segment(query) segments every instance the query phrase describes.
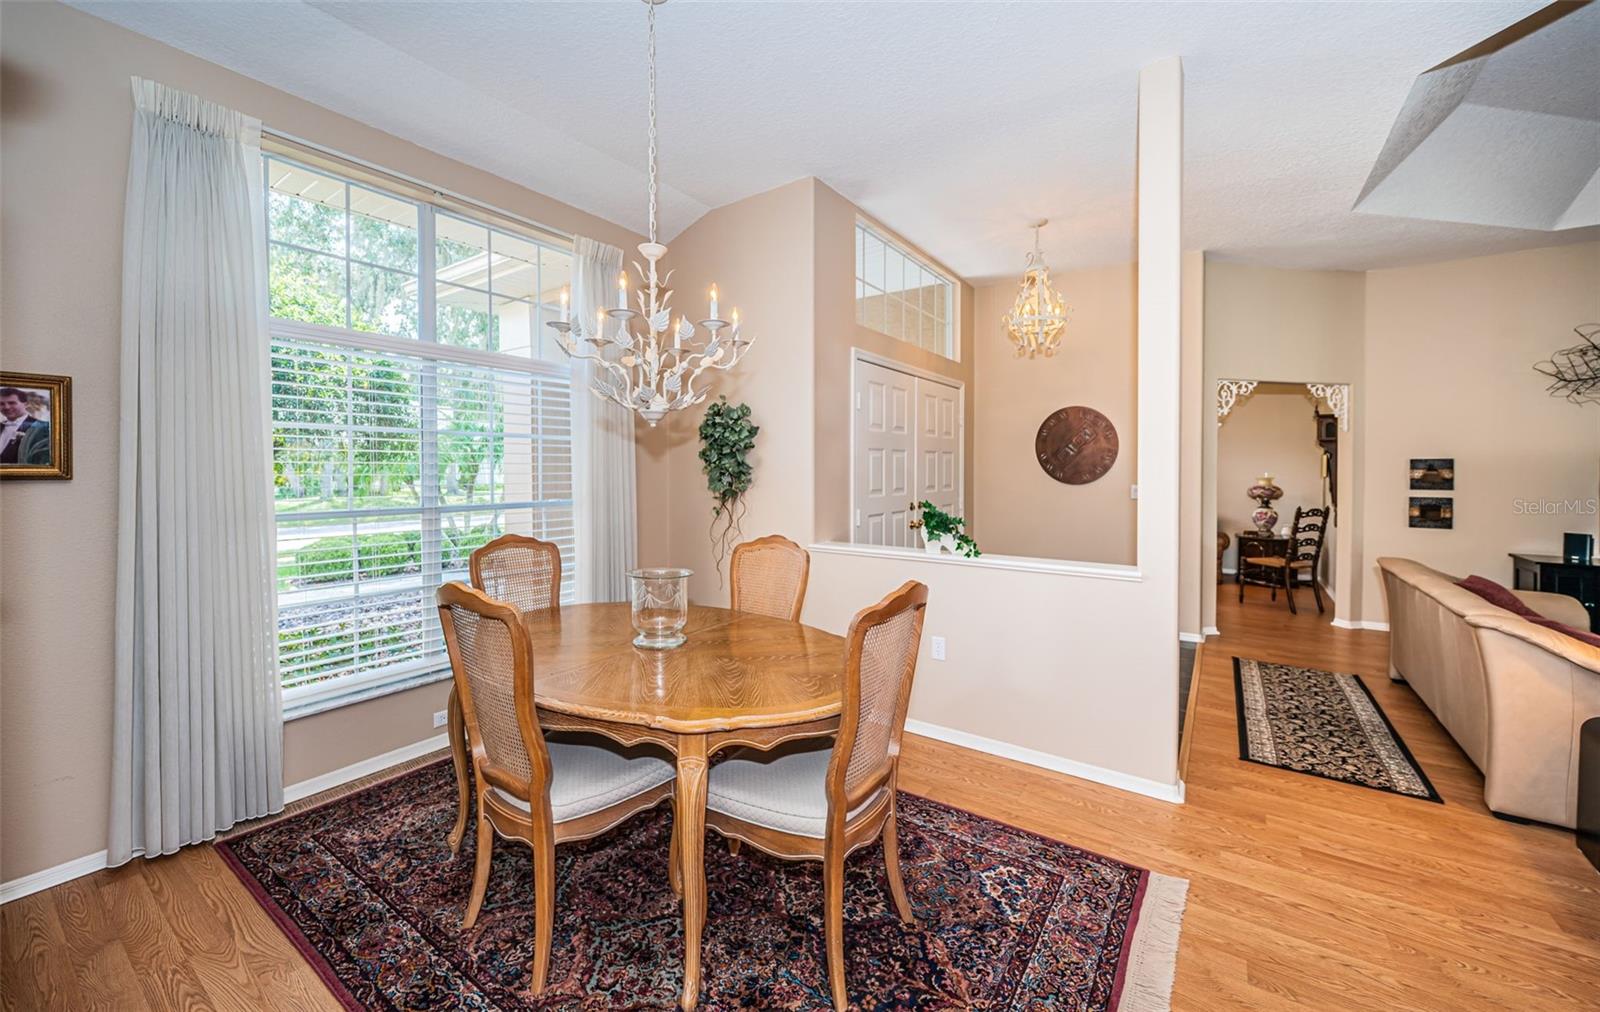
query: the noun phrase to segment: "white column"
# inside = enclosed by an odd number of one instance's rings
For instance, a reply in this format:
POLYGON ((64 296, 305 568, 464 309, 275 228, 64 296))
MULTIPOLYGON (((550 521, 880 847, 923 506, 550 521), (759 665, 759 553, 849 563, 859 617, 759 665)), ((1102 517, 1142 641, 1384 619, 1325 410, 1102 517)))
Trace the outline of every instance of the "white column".
POLYGON ((1139 635, 1149 637, 1149 650, 1141 658, 1151 664, 1162 690, 1151 702, 1148 718, 1171 749, 1168 768, 1176 782, 1178 649, 1181 356, 1182 290, 1182 68, 1177 56, 1144 67, 1140 72, 1138 110, 1138 479, 1139 489, 1137 562, 1143 582, 1139 635))

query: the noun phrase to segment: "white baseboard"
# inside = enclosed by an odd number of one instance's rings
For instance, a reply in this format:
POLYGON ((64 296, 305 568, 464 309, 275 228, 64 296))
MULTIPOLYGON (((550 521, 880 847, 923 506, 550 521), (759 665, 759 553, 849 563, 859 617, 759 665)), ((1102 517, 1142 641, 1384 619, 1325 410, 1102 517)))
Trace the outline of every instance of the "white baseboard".
MULTIPOLYGON (((448 743, 447 734, 441 734, 286 787, 284 791, 285 804, 313 795, 446 747, 448 743)), ((0 905, 104 869, 108 866, 108 852, 103 850, 0 884, 0 905)))
POLYGON ((1179 638, 1180 642, 1189 643, 1202 643, 1205 637, 1204 633, 1179 632, 1179 638))
POLYGON ((448 735, 443 733, 429 738, 285 787, 284 792, 284 804, 291 803, 411 760, 448 746, 448 735))
POLYGON ((0 905, 107 868, 108 851, 102 850, 96 853, 88 855, 0 884, 0 905))
POLYGON ((980 752, 1013 760, 1174 804, 1183 804, 1185 789, 1182 779, 1175 784, 1166 784, 992 739, 918 720, 908 719, 905 726, 906 731, 980 752))
POLYGON ((1389 623, 1385 622, 1372 621, 1350 620, 1335 618, 1331 623, 1334 627, 1352 630, 1363 630, 1388 632, 1390 628, 1389 623))
POLYGON ((1215 626, 1207 626, 1202 633, 1203 637, 1208 638, 1221 635, 1220 629, 1215 626))

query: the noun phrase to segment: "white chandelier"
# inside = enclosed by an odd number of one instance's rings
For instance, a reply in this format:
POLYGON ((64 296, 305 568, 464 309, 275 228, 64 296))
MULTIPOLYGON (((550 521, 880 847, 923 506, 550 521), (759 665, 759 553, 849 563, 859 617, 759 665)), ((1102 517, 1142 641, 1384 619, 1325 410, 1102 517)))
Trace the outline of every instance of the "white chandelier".
POLYGON ((641 285, 636 294, 638 310, 628 308, 628 280, 626 270, 618 278, 615 308, 598 310, 592 332, 570 317, 569 292, 564 289, 561 296, 561 319, 548 324, 557 331, 560 345, 572 359, 596 363, 591 389, 598 396, 635 411, 653 428, 668 412, 688 408, 704 400, 708 392, 696 389, 695 383, 707 369, 726 370, 735 366, 753 342, 742 337, 738 309, 732 311, 730 321, 719 318, 719 298, 715 283, 710 288, 708 317, 696 324, 680 316, 675 323, 671 317, 670 270, 664 278, 658 278, 657 262, 667 254, 667 247, 657 242, 657 151, 655 7, 666 0, 643 0, 648 9, 648 60, 649 72, 648 147, 649 241, 637 247, 649 265, 646 270, 633 263, 641 285), (643 333, 633 333, 633 320, 643 317, 643 333), (608 319, 616 322, 609 337, 606 333, 608 319), (699 338, 700 327, 707 333, 703 343, 699 338))
POLYGON ((1018 357, 1052 356, 1056 351, 1066 325, 1068 309, 1064 301, 1051 287, 1048 270, 1039 243, 1039 231, 1049 220, 1041 220, 1032 226, 1035 232, 1035 247, 1027 256, 1027 263, 1016 299, 1010 311, 1002 318, 1018 357))

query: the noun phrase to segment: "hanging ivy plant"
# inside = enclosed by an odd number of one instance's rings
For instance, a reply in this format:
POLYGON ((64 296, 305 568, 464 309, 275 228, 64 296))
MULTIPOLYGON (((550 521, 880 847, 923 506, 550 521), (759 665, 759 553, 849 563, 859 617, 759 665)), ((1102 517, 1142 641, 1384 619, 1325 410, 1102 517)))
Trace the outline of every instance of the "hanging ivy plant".
POLYGON ((708 487, 715 501, 709 532, 720 582, 722 575, 721 566, 732 546, 742 538, 741 524, 746 511, 743 495, 752 485, 753 473, 748 457, 760 428, 750 421, 751 409, 747 403, 731 404, 722 396, 708 407, 698 431, 702 444, 699 454, 708 482, 708 487))

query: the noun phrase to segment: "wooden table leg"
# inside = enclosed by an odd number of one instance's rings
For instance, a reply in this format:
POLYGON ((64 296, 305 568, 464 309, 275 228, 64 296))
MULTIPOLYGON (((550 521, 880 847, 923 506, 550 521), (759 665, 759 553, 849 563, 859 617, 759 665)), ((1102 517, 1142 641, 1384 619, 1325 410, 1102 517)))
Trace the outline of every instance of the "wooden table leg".
POLYGON ((468 818, 470 782, 464 718, 456 688, 452 683, 448 701, 448 712, 447 727, 458 793, 458 810, 456 824, 447 838, 452 854, 457 853, 466 832, 468 818))
POLYGON ((690 1010, 696 1007, 700 990, 701 937, 705 920, 706 888, 704 865, 704 833, 707 763, 707 745, 705 735, 685 734, 678 737, 674 832, 677 837, 682 881, 682 905, 684 925, 683 990, 680 999, 681 1009, 690 1010))

